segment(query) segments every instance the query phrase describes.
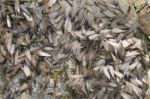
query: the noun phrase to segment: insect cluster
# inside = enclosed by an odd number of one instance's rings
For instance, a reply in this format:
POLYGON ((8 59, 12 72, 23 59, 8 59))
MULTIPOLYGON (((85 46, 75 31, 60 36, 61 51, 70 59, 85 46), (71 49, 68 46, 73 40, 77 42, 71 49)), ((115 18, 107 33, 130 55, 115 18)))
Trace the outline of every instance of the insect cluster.
POLYGON ((150 94, 147 90, 149 88, 150 82, 149 57, 147 53, 147 48, 144 41, 141 38, 142 33, 140 33, 139 28, 143 21, 139 21, 138 5, 132 6, 134 5, 127 0, 44 0, 42 1, 38 0, 30 3, 20 0, 16 0, 8 3, 4 2, 0 2, 0 93, 4 99, 58 99, 82 99, 80 98, 89 99, 142 99, 150 94))

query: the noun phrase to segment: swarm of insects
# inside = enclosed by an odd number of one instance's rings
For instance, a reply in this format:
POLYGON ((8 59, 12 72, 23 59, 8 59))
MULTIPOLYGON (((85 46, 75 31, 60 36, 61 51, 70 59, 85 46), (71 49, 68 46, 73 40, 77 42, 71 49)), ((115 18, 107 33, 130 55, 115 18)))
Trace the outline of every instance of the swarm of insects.
POLYGON ((145 44, 146 41, 142 39, 143 28, 146 28, 147 24, 144 24, 147 17, 143 17, 144 15, 140 11, 142 6, 146 5, 146 1, 141 4, 134 0, 132 3, 127 0, 36 0, 28 2, 21 0, 8 1, 10 2, 0 2, 0 98, 5 99, 80 99, 143 99, 150 95, 149 91, 150 79, 149 59, 147 47, 145 44))

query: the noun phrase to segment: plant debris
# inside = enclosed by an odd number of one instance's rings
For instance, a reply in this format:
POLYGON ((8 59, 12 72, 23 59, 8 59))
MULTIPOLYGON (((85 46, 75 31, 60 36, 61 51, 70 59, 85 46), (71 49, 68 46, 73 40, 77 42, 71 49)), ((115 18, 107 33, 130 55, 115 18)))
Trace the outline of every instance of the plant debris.
POLYGON ((149 42, 147 38, 149 34, 149 3, 144 0, 140 2, 141 0, 86 0, 35 0, 31 1, 19 0, 4 0, 0 2, 0 98, 5 99, 83 99, 149 99, 150 95, 150 79, 149 56, 149 48, 148 46, 149 42))

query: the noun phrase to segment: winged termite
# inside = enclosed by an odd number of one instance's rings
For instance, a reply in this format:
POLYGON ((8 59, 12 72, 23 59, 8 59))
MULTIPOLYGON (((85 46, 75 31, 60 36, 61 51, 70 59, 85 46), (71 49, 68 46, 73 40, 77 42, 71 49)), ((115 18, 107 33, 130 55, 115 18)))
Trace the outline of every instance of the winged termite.
POLYGON ((121 96, 125 99, 130 99, 132 97, 128 94, 123 92, 121 92, 121 96))
POLYGON ((22 71, 25 73, 26 77, 27 77, 31 76, 31 72, 30 68, 26 65, 25 64, 22 68, 21 66, 22 71))
POLYGON ((11 26, 11 22, 10 17, 11 16, 7 15, 7 25, 10 29, 11 26))
POLYGON ((51 55, 42 51, 38 51, 39 56, 46 56, 50 57, 51 55))
POLYGON ((20 0, 15 0, 15 9, 16 13, 20 13, 20 0))
POLYGON ((98 40, 99 35, 97 34, 95 34, 88 37, 90 38, 88 39, 93 40, 98 40))

